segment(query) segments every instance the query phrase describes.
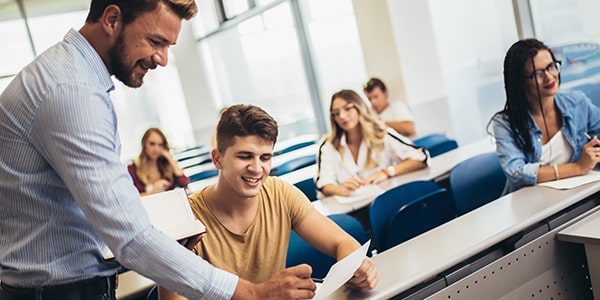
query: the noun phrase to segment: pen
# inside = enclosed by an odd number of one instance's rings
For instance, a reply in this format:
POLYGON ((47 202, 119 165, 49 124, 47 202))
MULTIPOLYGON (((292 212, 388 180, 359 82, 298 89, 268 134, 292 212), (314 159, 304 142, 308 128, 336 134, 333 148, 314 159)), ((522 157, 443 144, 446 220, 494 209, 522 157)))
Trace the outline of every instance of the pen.
MULTIPOLYGON (((583 133, 586 138, 587 138, 588 142, 592 140, 592 137, 586 132, 583 133)), ((600 145, 596 144, 596 145, 593 146, 595 147, 600 147, 600 145)))
POLYGON ((310 278, 314 281, 312 282, 319 283, 323 283, 323 279, 315 278, 310 278))

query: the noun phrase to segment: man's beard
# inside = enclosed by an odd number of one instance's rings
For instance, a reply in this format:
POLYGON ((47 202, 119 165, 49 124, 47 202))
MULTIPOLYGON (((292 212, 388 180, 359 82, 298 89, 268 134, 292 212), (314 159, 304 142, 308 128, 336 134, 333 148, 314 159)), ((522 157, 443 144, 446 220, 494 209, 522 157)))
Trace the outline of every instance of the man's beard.
POLYGON ((110 61, 110 66, 111 70, 115 77, 126 85, 130 87, 136 88, 140 87, 143 83, 143 78, 145 74, 138 75, 134 74, 133 70, 140 61, 136 62, 132 67, 128 67, 125 60, 127 56, 126 50, 126 46, 123 31, 121 31, 117 37, 114 45, 109 49, 108 53, 110 61))

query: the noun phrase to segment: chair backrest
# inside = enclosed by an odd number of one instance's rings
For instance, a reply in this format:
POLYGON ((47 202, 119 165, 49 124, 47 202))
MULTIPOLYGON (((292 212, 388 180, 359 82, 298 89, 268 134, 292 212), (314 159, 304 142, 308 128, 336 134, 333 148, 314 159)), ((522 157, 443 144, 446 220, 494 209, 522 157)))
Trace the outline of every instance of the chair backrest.
POLYGON ((466 213, 487 203, 500 197, 504 188, 506 182, 506 178, 501 167, 496 153, 490 152, 473 157, 461 162, 452 168, 449 179, 451 192, 454 200, 457 214, 461 215, 466 213))
POLYGON ((218 174, 218 170, 216 169, 208 169, 206 170, 205 170, 192 174, 189 176, 190 182, 193 182, 211 177, 217 176, 218 174))
POLYGON ((145 300, 158 300, 158 287, 159 286, 155 285, 151 287, 151 288, 148 292, 146 297, 145 300))
POLYGON ((294 183, 294 185, 302 191, 307 197, 310 201, 315 201, 317 198, 316 186, 315 182, 313 178, 308 178, 301 181, 294 183))
MULTIPOLYGON (((286 260, 286 267, 289 267, 304 263, 308 264, 313 268, 312 278, 324 278, 330 268, 336 261, 335 259, 317 250, 300 238, 295 231, 292 231, 288 247, 288 250, 286 260)), ((352 216, 344 214, 335 214, 327 216, 331 219, 343 229, 357 240, 361 244, 365 243, 368 239, 367 233, 361 223, 352 216)))
POLYGON ((432 158, 438 155, 459 147, 456 141, 447 137, 446 135, 437 133, 436 134, 432 134, 424 136, 413 141, 416 146, 422 147, 428 150, 432 158))
POLYGON ((283 163, 277 167, 271 170, 270 175, 279 176, 302 168, 316 163, 316 155, 308 155, 304 156, 298 157, 283 163))
POLYGON ((393 216, 388 225, 388 229, 386 241, 386 246, 388 249, 443 224, 451 220, 455 217, 455 210, 451 195, 446 189, 440 189, 416 199, 400 208, 393 216))
POLYGON ((442 189, 442 188, 432 181, 421 180, 411 182, 398 186, 387 191, 375 198, 370 208, 369 217, 374 244, 379 253, 387 249, 387 237, 389 222, 397 211, 404 206, 423 196, 442 189))

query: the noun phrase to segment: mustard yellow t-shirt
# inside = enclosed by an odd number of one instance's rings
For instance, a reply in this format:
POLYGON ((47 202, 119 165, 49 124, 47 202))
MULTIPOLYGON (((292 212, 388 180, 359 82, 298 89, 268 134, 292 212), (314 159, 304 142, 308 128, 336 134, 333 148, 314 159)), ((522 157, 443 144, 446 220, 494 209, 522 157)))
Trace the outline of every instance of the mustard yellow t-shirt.
POLYGON ((189 199, 194 215, 207 227, 207 234, 195 248, 196 253, 215 266, 235 274, 246 280, 256 283, 264 282, 277 272, 284 269, 291 229, 298 225, 314 208, 304 194, 294 186, 275 177, 268 177, 263 184, 258 196, 259 204, 257 215, 245 234, 241 235, 230 232, 219 222, 209 208, 203 195, 207 187, 192 195, 189 199))

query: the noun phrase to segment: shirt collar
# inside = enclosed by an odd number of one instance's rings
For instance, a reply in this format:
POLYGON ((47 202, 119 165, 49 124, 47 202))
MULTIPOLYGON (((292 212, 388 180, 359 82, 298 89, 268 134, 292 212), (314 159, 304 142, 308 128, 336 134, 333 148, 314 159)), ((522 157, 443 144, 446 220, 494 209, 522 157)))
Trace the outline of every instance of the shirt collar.
POLYGON ((107 93, 115 89, 114 83, 111 78, 111 76, 106 66, 97 52, 83 35, 82 35, 77 31, 71 28, 68 33, 65 35, 64 40, 65 42, 73 45, 81 54, 90 65, 92 70, 94 71, 100 82, 102 86, 104 86, 107 92, 107 93))

